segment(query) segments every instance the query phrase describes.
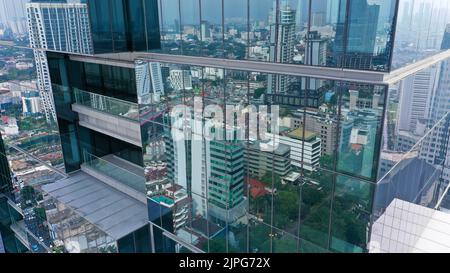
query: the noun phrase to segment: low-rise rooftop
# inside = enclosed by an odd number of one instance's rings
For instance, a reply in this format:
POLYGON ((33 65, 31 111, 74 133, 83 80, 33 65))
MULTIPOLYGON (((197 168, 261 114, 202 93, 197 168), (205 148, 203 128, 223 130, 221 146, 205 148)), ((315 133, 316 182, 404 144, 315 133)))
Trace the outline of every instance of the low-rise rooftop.
POLYGON ((288 133, 287 135, 291 138, 299 140, 310 141, 314 140, 318 135, 315 133, 310 131, 304 130, 302 129, 304 128, 298 128, 288 133))

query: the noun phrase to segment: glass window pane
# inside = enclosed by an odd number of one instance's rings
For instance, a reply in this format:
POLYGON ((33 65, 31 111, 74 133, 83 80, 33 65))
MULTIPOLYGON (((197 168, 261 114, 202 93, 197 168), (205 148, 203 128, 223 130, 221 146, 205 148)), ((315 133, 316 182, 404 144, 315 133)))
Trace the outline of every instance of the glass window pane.
POLYGON ((343 62, 343 67, 347 68, 386 71, 390 69, 389 65, 392 48, 392 44, 394 29, 394 17, 397 1, 385 0, 381 0, 373 1, 366 0, 362 1, 349 1, 348 27, 346 53, 343 62))
POLYGON ((272 228, 268 225, 264 223, 261 223, 258 221, 251 220, 248 225, 249 225, 249 245, 250 253, 272 253, 272 228))
POLYGON ((203 49, 202 55, 204 56, 220 58, 224 57, 224 53, 223 49, 224 47, 223 40, 224 42, 223 17, 223 9, 222 0, 201 0, 201 28, 204 29, 205 35, 201 37, 206 41, 202 43, 203 49))
POLYGON ((273 253, 297 253, 298 251, 299 241, 297 237, 292 236, 287 233, 281 232, 280 232, 274 237, 273 242, 273 253))
POLYGON ((197 56, 201 55, 201 44, 203 40, 203 35, 207 35, 203 32, 200 17, 200 4, 199 0, 181 0, 180 3, 181 16, 182 36, 182 55, 188 55, 197 56))
MULTIPOLYGON (((247 35, 249 43, 249 54, 248 59, 253 60, 269 62, 270 58, 270 47, 272 42, 271 37, 275 31, 275 27, 272 21, 274 10, 276 10, 276 0, 249 0, 250 10, 249 9, 250 17, 250 31, 247 35)), ((245 33, 244 36, 245 39, 245 33)))
POLYGON ((338 163, 337 167, 339 171, 347 172, 356 176, 365 177, 369 179, 376 179, 376 170, 380 145, 381 128, 386 96, 386 87, 367 84, 361 84, 342 82, 338 88, 341 94, 341 118, 340 122, 338 163))
POLYGON ((367 182, 344 176, 338 175, 336 182, 335 194, 333 202, 332 229, 332 242, 331 246, 335 251, 342 252, 364 252, 366 246, 368 228, 370 221, 370 215, 372 207, 373 190, 374 184, 367 182))
POLYGON ((326 249, 328 248, 329 234, 330 211, 331 207, 332 190, 335 177, 332 173, 323 170, 317 169, 313 171, 305 171, 303 184, 301 188, 302 189, 301 198, 302 202, 301 207, 301 215, 300 238, 304 239, 304 240, 326 249))
POLYGON ((249 31, 248 11, 249 1, 247 0, 224 0, 224 13, 225 35, 224 33, 225 40, 224 42, 225 58, 230 59, 245 59, 247 56, 247 51, 249 31))
POLYGON ((160 16, 161 32, 162 52, 172 54, 181 54, 181 20, 180 11, 179 0, 159 0, 159 7, 161 12, 160 16))
MULTIPOLYGON (((344 39, 343 41, 346 6, 347 0, 317 0, 315 1, 311 1, 311 20, 309 32, 307 38, 305 64, 316 66, 321 66, 336 67, 340 65, 338 62, 340 60, 343 53, 344 39)), ((303 0, 303 2, 309 2, 304 0, 303 0)))

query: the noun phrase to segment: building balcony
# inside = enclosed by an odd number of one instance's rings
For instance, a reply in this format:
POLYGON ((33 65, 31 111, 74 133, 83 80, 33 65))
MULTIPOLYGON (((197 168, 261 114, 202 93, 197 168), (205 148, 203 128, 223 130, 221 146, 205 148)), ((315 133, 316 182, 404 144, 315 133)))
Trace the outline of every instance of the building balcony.
POLYGON ((188 217, 186 215, 182 220, 178 221, 175 222, 174 225, 175 230, 179 229, 185 225, 186 225, 188 217))
POLYGON ((131 144, 141 147, 142 145, 138 106, 137 104, 89 92, 83 91, 78 89, 74 89, 75 102, 72 106, 72 110, 78 113, 79 117, 79 124, 82 126, 90 129, 113 137, 131 144))
POLYGON ((85 151, 83 154, 84 158, 84 162, 81 167, 82 171, 98 179, 119 191, 128 195, 146 204, 147 200, 145 194, 146 190, 144 172, 143 168, 114 155, 108 155, 101 157, 95 156, 85 151))
POLYGON ((187 213, 187 208, 184 208, 174 213, 175 219, 178 220, 176 219, 181 220, 183 218, 184 218, 186 211, 187 213))

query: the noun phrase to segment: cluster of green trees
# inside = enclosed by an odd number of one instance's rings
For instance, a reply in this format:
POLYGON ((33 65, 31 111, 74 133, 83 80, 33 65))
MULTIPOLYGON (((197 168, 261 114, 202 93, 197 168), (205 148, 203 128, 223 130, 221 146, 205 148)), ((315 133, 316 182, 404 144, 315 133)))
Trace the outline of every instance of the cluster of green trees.
POLYGON ((34 78, 35 76, 34 68, 25 70, 18 70, 14 68, 15 69, 9 69, 8 72, 3 75, 0 75, 0 82, 10 81, 15 80, 29 80, 34 78))
MULTIPOLYGON (((340 181, 333 197, 333 185, 336 181, 336 177, 330 173, 322 171, 309 172, 305 171, 304 183, 296 185, 287 184, 283 185, 279 176, 274 175, 273 185, 276 190, 273 196, 273 213, 272 209, 272 195, 268 195, 250 199, 250 211, 263 218, 264 222, 269 223, 280 229, 296 235, 299 227, 300 238, 324 248, 330 248, 331 240, 337 239, 364 249, 366 242, 366 232, 370 214, 367 213, 370 190, 365 187, 350 187, 342 188, 346 181, 340 181)), ((260 180, 272 188, 272 173, 268 173, 260 180)))
POLYGON ((21 131, 30 131, 37 130, 41 129, 46 126, 46 122, 45 119, 41 118, 31 117, 24 117, 26 118, 22 118, 19 122, 19 127, 21 131))

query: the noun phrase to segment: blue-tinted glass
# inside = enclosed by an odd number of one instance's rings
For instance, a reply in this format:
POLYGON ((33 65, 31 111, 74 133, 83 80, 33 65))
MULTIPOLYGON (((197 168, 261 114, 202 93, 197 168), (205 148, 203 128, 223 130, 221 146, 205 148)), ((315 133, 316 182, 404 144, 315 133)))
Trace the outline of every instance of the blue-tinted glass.
POLYGON ((160 38, 158 26, 158 17, 157 0, 131 0, 127 1, 123 0, 86 0, 89 6, 89 15, 91 20, 92 30, 92 37, 94 45, 94 53, 124 52, 131 51, 146 51, 152 49, 160 49, 160 38))
POLYGON ((203 43, 203 50, 202 55, 204 56, 221 58, 225 55, 223 51, 224 47, 223 40, 224 40, 223 17, 223 5, 222 0, 201 0, 201 16, 203 27, 205 30, 205 35, 206 43, 203 43))
POLYGON ((270 47, 273 34, 274 36, 274 31, 275 27, 272 21, 273 20, 274 8, 276 8, 276 0, 249 0, 249 18, 250 30, 248 34, 249 48, 248 59, 268 62, 270 58, 270 47))
POLYGON ((335 192, 333 203, 332 227, 331 228, 332 236, 331 247, 334 251, 343 252, 364 252, 366 248, 368 227, 370 222, 370 215, 372 207, 373 193, 374 184, 356 179, 343 176, 337 176, 335 192))
POLYGON ((96 53, 110 52, 114 51, 111 29, 111 12, 109 6, 109 1, 98 1, 88 0, 91 21, 92 31, 92 37, 94 44, 94 49, 96 53))
POLYGON ((224 34, 225 39, 224 42, 225 57, 229 59, 247 59, 247 49, 250 35, 249 30, 249 0, 225 0, 224 3, 224 27, 225 25, 224 34))
POLYGON ((377 174, 377 165, 381 139, 381 133, 383 115, 385 107, 386 91, 386 87, 382 86, 366 85, 361 85, 342 82, 338 88, 341 95, 341 112, 338 156, 337 169, 340 171, 374 180, 377 174))
POLYGON ((179 0, 160 0, 159 3, 161 12, 160 18, 162 41, 162 50, 164 53, 175 54, 181 54, 181 34, 180 9, 180 5, 179 0))
POLYGON ((368 1, 349 1, 349 12, 347 15, 348 24, 345 54, 342 61, 342 66, 345 68, 387 71, 390 69, 390 60, 392 52, 392 47, 394 28, 395 24, 394 19, 397 1, 386 0, 368 1))
POLYGON ((180 2, 181 17, 182 37, 182 55, 190 55, 197 56, 201 55, 202 45, 206 38, 202 36, 207 35, 202 24, 201 24, 199 0, 185 0, 180 2))

